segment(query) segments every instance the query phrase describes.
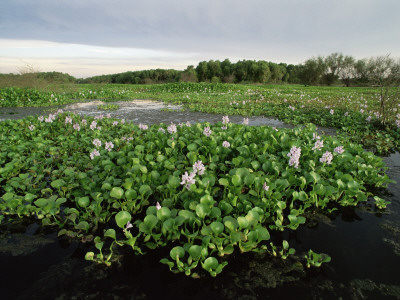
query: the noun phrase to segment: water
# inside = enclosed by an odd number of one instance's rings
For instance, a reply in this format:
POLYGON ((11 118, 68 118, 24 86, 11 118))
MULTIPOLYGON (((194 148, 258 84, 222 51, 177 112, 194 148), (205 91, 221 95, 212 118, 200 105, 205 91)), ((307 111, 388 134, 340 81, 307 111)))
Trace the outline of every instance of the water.
MULTIPOLYGON (((392 183, 380 196, 392 202, 384 212, 376 211, 371 201, 357 208, 346 208, 329 216, 317 213, 307 215, 308 226, 302 226, 297 231, 274 235, 275 239, 286 239, 296 251, 297 256, 291 256, 286 260, 271 258, 268 254, 234 253, 229 259, 229 264, 217 278, 192 279, 180 274, 172 274, 167 267, 158 262, 163 255, 162 250, 143 256, 134 256, 129 249, 121 248, 125 255, 120 265, 116 264, 109 268, 83 260, 87 249, 85 244, 75 242, 71 244, 57 238, 55 231, 24 221, 20 224, 0 230, 0 299, 234 299, 400 299, 400 229, 400 185, 392 183), (299 262, 309 249, 330 254, 331 262, 319 268, 306 269, 299 262)), ((146 124, 206 121, 211 123, 221 121, 222 116, 201 113, 181 112, 179 107, 144 101, 128 103, 118 102, 121 106, 119 110, 109 112, 111 116, 146 124), (160 111, 165 108, 177 111, 160 111)), ((400 153, 395 153, 384 159, 389 169, 387 173, 393 179, 400 183, 400 153)), ((67 105, 63 110, 85 114, 98 114, 97 103, 67 105)), ((18 114, 8 115, 5 109, 0 109, 0 117, 16 118, 31 114, 47 114, 43 109, 13 109, 18 114)), ((249 124, 288 127, 281 121, 260 117, 249 117, 249 124)), ((243 116, 229 116, 232 122, 242 123, 243 116)), ((329 129, 322 130, 328 133, 335 132, 329 129)))

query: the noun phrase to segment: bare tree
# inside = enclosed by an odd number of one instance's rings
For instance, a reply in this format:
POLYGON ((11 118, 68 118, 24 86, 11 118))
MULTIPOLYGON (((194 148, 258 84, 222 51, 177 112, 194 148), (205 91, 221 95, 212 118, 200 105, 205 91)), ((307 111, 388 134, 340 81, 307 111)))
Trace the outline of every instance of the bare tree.
POLYGON ((399 103, 400 89, 400 61, 392 58, 388 55, 383 56, 373 57, 366 62, 366 68, 369 80, 375 86, 380 87, 380 111, 379 111, 383 126, 387 123, 390 118, 394 116, 395 112, 394 107, 399 103))

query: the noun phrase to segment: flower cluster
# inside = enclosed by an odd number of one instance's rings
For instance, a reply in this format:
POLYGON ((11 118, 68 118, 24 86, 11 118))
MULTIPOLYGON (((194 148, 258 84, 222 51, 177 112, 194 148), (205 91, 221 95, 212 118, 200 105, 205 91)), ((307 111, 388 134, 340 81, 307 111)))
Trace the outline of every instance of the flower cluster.
POLYGON ((195 183, 196 180, 194 178, 196 174, 195 172, 191 172, 189 176, 187 171, 183 176, 182 174, 182 180, 181 185, 185 185, 185 187, 189 190, 191 185, 195 183))
POLYGON ((206 127, 203 132, 203 134, 207 136, 208 138, 212 133, 212 132, 210 128, 211 127, 206 127))
POLYGON ((222 119, 222 123, 225 125, 229 123, 229 117, 227 116, 223 116, 222 119))
POLYGON ((69 124, 67 123, 72 124, 72 118, 69 116, 68 115, 65 119, 65 124, 69 124))
POLYGON ((105 149, 109 151, 109 152, 114 148, 114 144, 111 142, 106 142, 105 145, 105 149))
POLYGON ((96 149, 94 149, 90 154, 90 158, 93 160, 95 157, 96 156, 100 156, 100 154, 98 150, 96 149))
POLYGON ((249 123, 249 118, 244 118, 242 124, 244 125, 248 125, 249 123))
POLYGON ((290 151, 287 155, 289 158, 290 156, 289 162, 289 166, 293 166, 296 168, 298 168, 299 164, 299 160, 301 153, 301 148, 299 147, 293 146, 290 150, 290 151))
POLYGON ((175 124, 171 123, 172 124, 167 127, 167 131, 171 134, 175 133, 177 132, 177 128, 175 124))
POLYGON ((201 160, 198 160, 193 166, 193 170, 190 174, 190 176, 186 171, 182 176, 181 186, 182 185, 183 185, 189 190, 191 185, 195 183, 196 179, 194 179, 197 174, 202 175, 204 174, 205 168, 201 160))
POLYGON ((320 162, 322 163, 331 164, 331 162, 333 158, 333 156, 331 152, 327 151, 322 155, 321 159, 320 157, 320 162))
POLYGON ((34 125, 30 125, 29 128, 30 131, 32 131, 36 128, 35 127, 34 125))
POLYGON ((337 154, 341 154, 345 151, 344 150, 343 146, 339 146, 335 148, 334 147, 334 152, 339 153, 337 154))
POLYGON ((228 148, 230 147, 230 143, 228 141, 224 141, 222 144, 223 147, 228 148))
POLYGON ((101 147, 102 143, 99 139, 95 138, 97 139, 94 139, 92 143, 97 147, 101 147))
POLYGON ((334 114, 334 110, 332 109, 330 109, 330 114, 333 115, 334 114))
POLYGON ((157 130, 160 132, 165 133, 165 129, 161 127, 157 130))
POLYGON ((92 121, 90 127, 91 130, 93 130, 97 128, 97 122, 96 121, 92 121))
POLYGON ((203 164, 201 160, 198 160, 198 161, 194 163, 193 167, 193 171, 194 173, 198 173, 199 175, 203 175, 205 170, 205 166, 203 164))
POLYGON ((323 148, 323 140, 317 139, 317 141, 315 143, 314 148, 313 146, 312 150, 321 150, 319 149, 323 148))
POLYGON ((76 131, 80 131, 80 125, 76 123, 76 124, 73 125, 73 127, 76 131))
POLYGON ((146 130, 148 129, 148 126, 144 124, 140 123, 139 124, 139 129, 146 130))
POLYGON ((118 121, 113 121, 112 125, 115 126, 117 126, 119 124, 118 121))

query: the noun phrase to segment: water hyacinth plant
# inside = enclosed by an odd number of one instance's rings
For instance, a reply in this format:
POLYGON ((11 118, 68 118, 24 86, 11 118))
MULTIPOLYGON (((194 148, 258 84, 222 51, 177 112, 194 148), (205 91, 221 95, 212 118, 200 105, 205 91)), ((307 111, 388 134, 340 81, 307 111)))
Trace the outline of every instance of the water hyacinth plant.
MULTIPOLYGON (((166 250, 166 255, 161 261, 173 272, 181 272, 196 277, 201 269, 215 277, 227 264, 226 256, 236 252, 268 252, 285 258, 295 252, 286 242, 279 246, 271 244, 270 237, 276 232, 295 230, 305 222, 304 213, 317 208, 332 211, 341 206, 356 205, 372 195, 372 187, 385 187, 389 182, 382 159, 364 150, 358 145, 323 135, 323 154, 315 149, 315 126, 279 130, 268 127, 254 127, 229 123, 226 129, 222 129, 222 122, 213 125, 200 123, 189 126, 169 127, 170 135, 159 130, 166 125, 121 124, 116 128, 114 119, 85 117, 60 112, 44 118, 33 117, 0 123, 0 181, 2 188, 0 192, 0 220, 4 222, 17 217, 34 217, 44 225, 59 226, 58 235, 93 243, 93 250, 87 253, 86 259, 109 265, 119 256, 113 255, 121 247, 127 247, 139 255, 160 247, 166 250), (72 124, 83 124, 78 132, 72 124), (67 116, 72 122, 64 123, 67 116), (42 121, 51 118, 51 122, 42 121)), ((317 266, 329 260, 326 255, 309 252, 304 264, 317 266)), ((375 195, 377 207, 384 208, 387 203, 375 195)))

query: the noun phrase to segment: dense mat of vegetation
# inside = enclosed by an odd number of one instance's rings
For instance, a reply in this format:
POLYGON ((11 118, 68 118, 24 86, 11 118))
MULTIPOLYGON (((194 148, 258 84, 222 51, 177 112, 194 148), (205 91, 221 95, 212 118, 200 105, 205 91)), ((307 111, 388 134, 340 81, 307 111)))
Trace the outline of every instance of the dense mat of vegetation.
MULTIPOLYGON (((115 258, 120 246, 128 247, 138 254, 150 252, 157 248, 165 249, 165 257, 161 260, 174 272, 181 272, 197 277, 202 269, 216 277, 228 262, 225 257, 235 252, 266 251, 284 259, 295 252, 285 240, 278 242, 272 238, 275 232, 295 230, 306 221, 303 213, 317 208, 329 211, 366 201, 375 187, 385 187, 389 181, 381 158, 363 150, 361 146, 331 137, 318 135, 313 127, 277 130, 269 127, 252 127, 230 123, 226 115, 220 123, 176 124, 147 126, 143 124, 136 125, 102 117, 94 118, 58 112, 54 114, 0 122, 0 206, 2 222, 19 217, 29 217, 41 220, 43 225, 59 226, 59 235, 93 243, 93 251, 86 253, 86 259, 109 265, 115 258)), ((330 260, 328 255, 315 253, 310 249, 303 259, 307 266, 318 266, 330 260)), ((376 208, 384 208, 388 203, 375 195, 376 208)))
POLYGON ((384 154, 400 149, 400 101, 398 97, 399 89, 393 88, 389 90, 387 94, 383 94, 380 88, 309 87, 294 85, 274 85, 266 86, 198 83, 174 83, 159 85, 80 85, 69 89, 65 88, 62 92, 40 91, 36 89, 12 88, 6 88, 0 89, 0 107, 19 106, 50 106, 94 99, 100 99, 107 101, 138 99, 155 99, 185 105, 186 109, 211 113, 228 114, 237 114, 247 116, 258 115, 278 118, 288 123, 299 124, 313 123, 319 126, 338 128, 340 134, 353 142, 360 143, 378 153, 384 154))

